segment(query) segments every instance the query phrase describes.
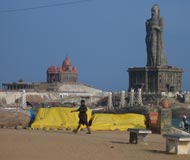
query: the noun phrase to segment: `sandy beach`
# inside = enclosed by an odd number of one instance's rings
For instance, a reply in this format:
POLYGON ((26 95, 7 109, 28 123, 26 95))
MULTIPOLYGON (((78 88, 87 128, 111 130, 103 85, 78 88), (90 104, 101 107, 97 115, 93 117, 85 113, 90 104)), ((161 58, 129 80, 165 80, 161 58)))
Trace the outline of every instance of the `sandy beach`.
POLYGON ((157 134, 151 134, 148 138, 148 145, 137 144, 129 144, 129 133, 125 131, 95 131, 90 134, 86 134, 86 131, 81 131, 77 134, 70 131, 52 131, 21 129, 0 129, 0 159, 3 160, 50 160, 54 159, 75 160, 81 159, 84 160, 105 160, 110 159, 127 160, 147 160, 151 159, 158 160, 190 160, 190 155, 181 155, 167 154, 165 151, 165 139, 161 135, 157 134))

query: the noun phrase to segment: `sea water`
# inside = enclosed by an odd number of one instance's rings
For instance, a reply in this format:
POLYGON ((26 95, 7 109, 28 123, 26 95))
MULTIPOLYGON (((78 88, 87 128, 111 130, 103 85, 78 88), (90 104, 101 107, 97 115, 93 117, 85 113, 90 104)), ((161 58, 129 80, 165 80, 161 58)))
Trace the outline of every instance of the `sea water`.
MULTIPOLYGON (((182 118, 173 118, 172 121, 172 125, 177 128, 179 128, 179 124, 182 120, 182 118)), ((190 118, 188 118, 188 122, 190 122, 190 118)))

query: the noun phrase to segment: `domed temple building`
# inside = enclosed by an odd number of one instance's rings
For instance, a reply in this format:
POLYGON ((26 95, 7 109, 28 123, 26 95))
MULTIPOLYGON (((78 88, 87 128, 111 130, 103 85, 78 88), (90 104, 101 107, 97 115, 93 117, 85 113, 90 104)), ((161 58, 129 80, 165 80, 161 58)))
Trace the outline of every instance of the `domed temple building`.
POLYGON ((0 90, 0 96, 5 98, 8 104, 9 103, 14 103, 16 99, 17 98, 21 96, 23 89, 27 92, 27 95, 39 95, 42 97, 48 97, 48 101, 54 100, 69 101, 79 103, 80 99, 84 99, 89 100, 87 101, 91 103, 97 101, 103 97, 107 96, 107 92, 95 88, 80 82, 78 82, 78 71, 76 67, 72 66, 71 61, 69 57, 66 57, 63 62, 62 66, 51 66, 46 69, 47 78, 46 82, 32 83, 28 82, 24 82, 22 79, 17 82, 6 82, 2 84, 2 93, 0 90), (9 93, 11 98, 8 98, 7 93, 9 93))
POLYGON ((84 96, 89 95, 87 96, 92 95, 95 93, 101 93, 102 91, 80 82, 78 82, 78 72, 77 67, 72 66, 70 58, 67 55, 63 62, 62 66, 51 66, 47 69, 46 74, 47 72, 47 80, 46 82, 34 83, 25 82, 22 80, 17 81, 19 82, 15 82, 9 83, 10 82, 4 83, 2 84, 3 90, 20 90, 24 89, 29 91, 54 91, 59 92, 60 97, 63 97, 69 93, 69 95, 82 95, 84 96))
POLYGON ((49 67, 47 70, 47 81, 48 83, 59 82, 77 82, 78 80, 78 71, 76 67, 73 67, 69 58, 70 57, 66 57, 61 67, 53 66, 49 67))

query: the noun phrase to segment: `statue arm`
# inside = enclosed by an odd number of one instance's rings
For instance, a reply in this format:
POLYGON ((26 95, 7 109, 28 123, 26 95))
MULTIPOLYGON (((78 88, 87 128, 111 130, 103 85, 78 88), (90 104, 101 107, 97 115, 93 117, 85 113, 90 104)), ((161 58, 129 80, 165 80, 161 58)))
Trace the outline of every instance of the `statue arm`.
POLYGON ((157 30, 158 31, 163 31, 163 18, 160 18, 158 22, 158 24, 154 24, 152 27, 152 28, 157 30))
POLYGON ((161 31, 161 27, 158 25, 153 25, 152 28, 157 30, 160 31, 161 31))
POLYGON ((157 23, 152 25, 152 29, 156 29, 158 31, 163 31, 163 18, 161 17, 159 18, 157 23))

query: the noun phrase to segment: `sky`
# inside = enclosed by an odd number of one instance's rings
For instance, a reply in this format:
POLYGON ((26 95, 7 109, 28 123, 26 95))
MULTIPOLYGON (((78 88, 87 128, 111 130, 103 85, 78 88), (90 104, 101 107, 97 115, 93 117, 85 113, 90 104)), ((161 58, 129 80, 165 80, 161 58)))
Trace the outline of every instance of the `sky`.
POLYGON ((76 66, 79 72, 79 82, 84 83, 93 87, 106 91, 115 91, 128 90, 129 80, 127 69, 131 67, 145 67, 147 56, 145 38, 146 34, 145 25, 145 21, 151 17, 151 8, 154 4, 158 4, 160 8, 160 14, 164 19, 164 33, 163 31, 165 49, 168 65, 174 66, 183 69, 182 88, 185 91, 189 90, 190 84, 190 18, 190 1, 188 0, 130 0, 0 0, 0 85, 4 82, 16 82, 21 79, 27 82, 46 82, 46 72, 48 67, 53 66, 61 66, 66 56, 70 58, 73 66, 76 66))

